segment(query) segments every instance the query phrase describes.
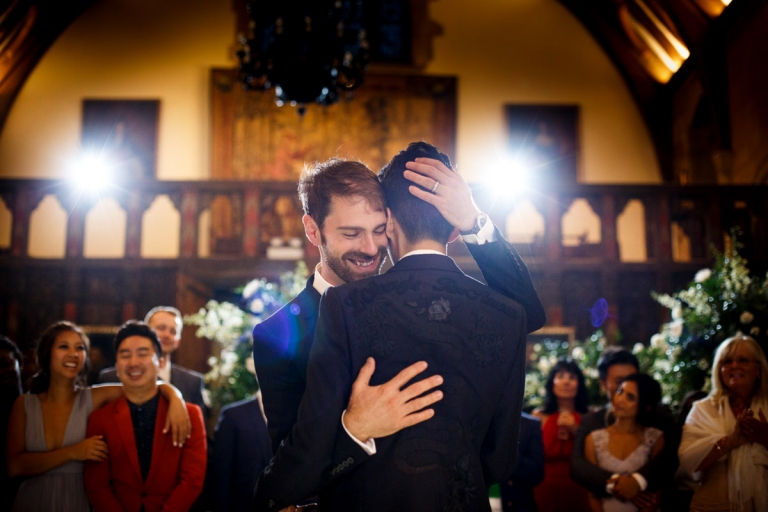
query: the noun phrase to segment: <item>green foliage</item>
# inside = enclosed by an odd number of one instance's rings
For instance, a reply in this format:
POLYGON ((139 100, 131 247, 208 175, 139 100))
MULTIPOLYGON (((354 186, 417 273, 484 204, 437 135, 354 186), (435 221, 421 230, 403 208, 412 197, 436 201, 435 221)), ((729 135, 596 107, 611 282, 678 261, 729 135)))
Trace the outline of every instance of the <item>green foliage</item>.
POLYGON ((268 317, 301 291, 306 283, 307 267, 301 260, 294 270, 281 275, 279 283, 272 283, 263 278, 253 280, 236 291, 242 296, 238 305, 228 302, 210 301, 194 315, 186 315, 183 321, 187 324, 197 326, 196 336, 210 339, 215 342, 214 354, 207 360, 211 370, 205 374, 206 387, 209 391, 211 405, 215 411, 230 403, 251 397, 259 390, 252 355, 253 346, 252 333, 253 327, 268 317))
MULTIPOLYGON (((710 388, 710 375, 715 348, 726 338, 739 334, 751 335, 766 350, 766 330, 768 326, 768 275, 763 279, 754 279, 739 252, 741 246, 736 239, 736 232, 731 233, 732 242, 722 254, 713 250, 715 261, 713 268, 699 270, 687 288, 670 295, 653 293, 653 298, 671 311, 672 321, 663 325, 658 333, 652 336, 649 345, 637 344, 632 350, 638 359, 641 371, 654 377, 662 386, 663 402, 676 409, 688 392, 710 388)), ((526 378, 525 400, 528 408, 542 406, 544 398, 544 387, 549 370, 560 357, 567 356, 567 345, 551 339, 534 346, 526 378)), ((596 362, 606 343, 599 331, 586 340, 575 344, 571 356, 583 370, 589 391, 589 404, 595 406, 606 400, 600 396, 596 362)))

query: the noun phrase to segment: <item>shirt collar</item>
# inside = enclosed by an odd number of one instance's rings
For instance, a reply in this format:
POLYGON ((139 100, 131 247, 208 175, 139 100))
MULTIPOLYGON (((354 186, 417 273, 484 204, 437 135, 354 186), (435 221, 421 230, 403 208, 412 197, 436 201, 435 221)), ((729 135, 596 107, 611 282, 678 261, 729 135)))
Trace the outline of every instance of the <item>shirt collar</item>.
POLYGON ((166 363, 164 367, 159 369, 158 373, 158 377, 166 383, 170 383, 171 379, 171 364, 170 357, 166 358, 166 363))
POLYGON ((318 263, 315 269, 313 286, 317 292, 321 295, 329 288, 333 286, 333 285, 323 278, 320 272, 320 263, 318 263))
POLYGON ((444 252, 442 252, 434 250, 424 249, 420 249, 422 250, 414 250, 407 253, 400 258, 401 259, 402 259, 409 256, 418 255, 432 254, 436 255, 447 256, 444 252))

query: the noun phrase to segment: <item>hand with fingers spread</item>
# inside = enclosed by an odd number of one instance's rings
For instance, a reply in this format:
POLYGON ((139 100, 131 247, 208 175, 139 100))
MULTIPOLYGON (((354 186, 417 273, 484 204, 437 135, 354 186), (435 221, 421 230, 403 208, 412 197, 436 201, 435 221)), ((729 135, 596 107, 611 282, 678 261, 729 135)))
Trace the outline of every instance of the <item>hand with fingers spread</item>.
POLYGON ((442 216, 452 225, 462 231, 468 231, 474 226, 475 220, 480 211, 473 201, 470 187, 458 173, 450 169, 441 161, 428 158, 418 158, 414 161, 408 162, 403 176, 415 184, 409 187, 410 193, 422 200, 436 207, 442 216))
POLYGON ((432 376, 412 384, 405 389, 401 389, 413 378, 427 369, 427 362, 417 362, 403 370, 391 380, 379 386, 370 386, 369 382, 375 370, 375 360, 369 357, 353 384, 350 399, 344 418, 344 424, 349 432, 357 439, 365 442, 372 438, 382 438, 429 419, 434 415, 434 409, 424 409, 442 399, 443 395, 442 391, 434 391, 426 396, 420 396, 443 383, 442 376, 432 376))

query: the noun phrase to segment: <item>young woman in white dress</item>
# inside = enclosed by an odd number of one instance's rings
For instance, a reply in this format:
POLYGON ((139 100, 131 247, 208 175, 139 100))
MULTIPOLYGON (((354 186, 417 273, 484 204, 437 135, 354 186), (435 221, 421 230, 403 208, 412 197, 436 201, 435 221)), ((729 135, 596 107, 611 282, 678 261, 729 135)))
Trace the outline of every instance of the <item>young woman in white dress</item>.
MULTIPOLYGON (((652 458, 661 453, 664 445, 664 438, 661 431, 650 426, 653 412, 661 397, 661 389, 658 383, 646 374, 634 374, 625 378, 614 395, 612 401, 612 411, 615 422, 607 428, 596 430, 589 434, 585 441, 585 456, 590 462, 619 476, 631 475, 642 467, 652 458)), ((590 504, 593 512, 636 512, 642 509, 631 502, 625 502, 613 497, 600 499, 590 493, 590 504)), ((649 510, 643 509, 643 512, 651 512, 655 507, 649 510)))

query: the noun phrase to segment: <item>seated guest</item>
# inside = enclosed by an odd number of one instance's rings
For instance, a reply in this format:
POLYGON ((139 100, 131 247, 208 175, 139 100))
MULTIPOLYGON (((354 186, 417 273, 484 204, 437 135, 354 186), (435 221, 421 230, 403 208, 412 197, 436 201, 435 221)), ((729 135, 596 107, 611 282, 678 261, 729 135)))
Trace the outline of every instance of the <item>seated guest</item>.
POLYGON ((583 374, 575 362, 569 359, 560 359, 550 372, 545 386, 546 394, 544 407, 535 411, 533 415, 541 420, 545 465, 544 481, 534 491, 538 508, 543 511, 589 511, 589 504, 586 490, 571 479, 569 474, 571 454, 574 446, 574 437, 581 420, 581 415, 587 412, 587 390, 583 374))
MULTIPOLYGON (((589 462, 615 475, 631 475, 660 454, 664 446, 664 437, 661 430, 651 427, 653 415, 661 396, 661 387, 653 378, 645 374, 633 374, 626 377, 612 397, 612 409, 614 421, 610 426, 590 432, 585 441, 585 456, 589 462)), ((641 508, 630 501, 625 501, 613 496, 599 498, 590 494, 590 501, 593 512, 637 512, 641 508)), ((657 496, 642 508, 643 511, 654 512, 657 507, 661 492, 657 490, 657 496)))
POLYGON ((503 512, 538 512, 534 496, 533 488, 541 483, 544 477, 544 449, 542 441, 541 424, 540 420, 526 413, 521 413, 519 444, 519 456, 517 465, 512 475, 500 483, 502 506, 503 512))
POLYGON ((755 340, 748 336, 739 335, 725 340, 716 351, 711 375, 712 389, 706 398, 694 403, 684 425, 681 443, 678 451, 680 464, 699 484, 694 491, 690 511, 747 511, 754 512, 768 510, 768 383, 768 364, 765 355, 755 340))
MULTIPOLYGON (((185 401, 197 405, 207 414, 208 409, 203 396, 204 384, 204 378, 201 374, 171 363, 171 354, 178 349, 180 343, 183 324, 182 316, 178 309, 167 306, 159 306, 150 310, 145 317, 145 321, 155 332, 160 342, 162 349, 161 357, 166 361, 165 366, 160 369, 158 376, 162 380, 171 384, 180 390, 185 401)), ((99 375, 99 382, 120 382, 114 367, 103 369, 99 375)))
MULTIPOLYGON (((621 475, 615 480, 613 473, 589 462, 585 457, 584 445, 587 435, 593 431, 608 427, 614 420, 611 408, 612 397, 626 376, 639 372, 639 362, 631 352, 620 346, 610 346, 603 351, 598 362, 599 383, 609 399, 607 405, 593 413, 584 416, 576 434, 571 461, 571 478, 597 497, 615 496, 625 500, 632 500, 642 507, 655 503, 656 495, 650 492, 670 483, 674 466, 668 462, 669 455, 668 450, 659 457, 653 458, 650 463, 630 475, 621 475)), ((666 433, 673 426, 669 417, 659 412, 652 417, 656 427, 666 433)))
POLYGON ((213 483, 214 509, 218 512, 233 512, 250 509, 253 499, 253 492, 259 475, 269 463, 272 457, 272 447, 265 420, 259 400, 254 398, 227 405, 221 411, 218 424, 215 429, 215 440, 211 471, 213 483))
POLYGON ((131 321, 123 325, 115 336, 116 371, 123 385, 125 396, 92 414, 88 423, 87 436, 99 436, 106 444, 109 456, 87 463, 84 469, 85 488, 92 506, 98 512, 124 511, 129 512, 188 511, 202 490, 205 476, 206 458, 206 444, 202 412, 197 405, 185 404, 193 425, 190 437, 181 448, 161 433, 168 410, 168 402, 158 394, 157 376, 161 367, 165 364, 160 343, 154 331, 145 323, 131 321))

